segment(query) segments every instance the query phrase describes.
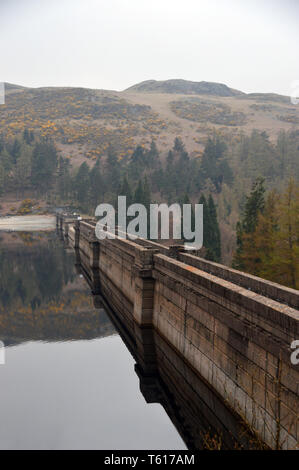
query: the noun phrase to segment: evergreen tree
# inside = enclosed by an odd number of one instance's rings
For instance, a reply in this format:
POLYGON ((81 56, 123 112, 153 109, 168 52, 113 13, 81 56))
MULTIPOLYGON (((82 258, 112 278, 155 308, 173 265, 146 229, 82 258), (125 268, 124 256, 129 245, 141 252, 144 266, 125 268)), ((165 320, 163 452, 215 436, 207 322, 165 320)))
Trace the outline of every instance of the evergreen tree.
POLYGON ((174 141, 173 151, 174 149, 174 151, 179 153, 184 151, 185 149, 184 145, 180 137, 176 137, 174 141))
POLYGON ((23 140, 27 143, 25 144, 30 144, 30 137, 29 132, 27 128, 25 128, 23 132, 23 140))
POLYGON ((147 177, 145 177, 143 185, 143 203, 146 208, 149 212, 150 209, 151 199, 151 193, 149 183, 147 177))
POLYGON ((221 189, 223 183, 231 183, 233 179, 233 174, 231 169, 225 157, 225 153, 227 149, 226 144, 219 139, 218 137, 214 137, 214 139, 209 138, 204 150, 204 151, 198 177, 200 181, 202 179, 206 180, 210 179, 215 186, 217 192, 219 193, 221 189))
POLYGON ((143 148, 139 144, 135 149, 131 157, 130 163, 129 166, 129 174, 131 179, 135 181, 139 179, 141 176, 145 168, 146 164, 146 156, 143 148))
POLYGON ((172 150, 169 150, 167 157, 167 168, 171 168, 172 165, 174 161, 174 155, 172 150))
POLYGON ((107 162, 107 172, 106 176, 107 182, 106 180, 107 185, 109 188, 109 192, 111 192, 115 194, 118 188, 119 188, 120 176, 120 170, 118 160, 116 155, 112 148, 110 147, 108 151, 107 162))
POLYGON ((123 179, 119 195, 126 196, 126 200, 127 206, 131 205, 133 201, 133 199, 132 190, 130 185, 126 176, 123 179))
POLYGON ((157 166, 159 159, 159 153, 156 144, 154 140, 151 141, 150 149, 147 154, 146 163, 148 167, 154 168, 157 166))
POLYGON ((143 204, 144 198, 144 192, 143 187, 142 180, 139 180, 139 182, 136 189, 134 194, 134 198, 133 202, 136 203, 143 204))
POLYGON ((21 150, 21 145, 18 139, 15 139, 11 147, 10 152, 10 153, 12 157, 13 164, 16 164, 18 158, 19 158, 21 150))
POLYGON ((252 189, 250 195, 246 199, 244 215, 242 222, 242 229, 247 233, 253 232, 255 230, 259 213, 263 211, 265 202, 264 195, 265 195, 264 178, 258 178, 253 184, 252 189))
POLYGON ((30 187, 31 181, 30 183, 31 169, 31 162, 32 152, 29 147, 24 145, 22 148, 21 156, 18 159, 14 169, 13 180, 16 188, 20 193, 21 197, 23 197, 24 189, 30 187))
POLYGON ((100 202, 101 194, 102 196, 104 192, 104 188, 102 175, 100 169, 100 159, 97 159, 96 163, 90 171, 89 174, 89 196, 90 194, 89 200, 92 210, 94 211, 97 206, 100 202))
POLYGON ((57 165, 57 153, 55 148, 52 142, 45 140, 36 143, 33 151, 32 158, 31 178, 34 186, 36 188, 41 192, 47 191, 57 165))
POLYGON ((209 242, 211 230, 210 225, 210 217, 209 208, 204 194, 202 194, 199 200, 199 204, 203 204, 203 246, 205 250, 206 256, 207 257, 211 256, 210 255, 209 248, 209 242))
POLYGON ((71 186, 70 165, 69 160, 61 157, 59 158, 58 167, 57 186, 57 190, 60 198, 63 202, 69 198, 71 191, 71 186))
POLYGON ((209 243, 210 252, 211 252, 209 259, 213 259, 213 261, 220 262, 221 260, 221 242, 220 231, 218 221, 216 207, 212 196, 210 193, 208 201, 209 219, 210 228, 209 243))
POLYGON ((211 261, 220 262, 221 260, 221 243, 220 232, 217 215, 216 207, 213 199, 211 195, 208 197, 208 202, 203 194, 199 200, 199 204, 203 204, 203 246, 205 250, 205 258, 211 261))
POLYGON ((237 231, 237 247, 236 252, 234 256, 233 262, 233 266, 238 269, 245 269, 244 260, 244 254, 246 257, 246 252, 244 244, 244 239, 246 238, 246 234, 249 234, 254 232, 256 228, 259 216, 263 211, 265 203, 265 194, 264 179, 260 177, 253 183, 251 193, 246 197, 245 208, 244 213, 242 218, 237 224, 236 233, 237 231))
POLYGON ((89 170, 88 165, 84 161, 79 168, 75 179, 76 194, 77 200, 80 203, 84 210, 86 210, 89 196, 89 170))
POLYGON ((140 179, 136 188, 134 195, 133 202, 136 203, 143 204, 146 208, 148 211, 151 203, 151 194, 148 181, 146 177, 144 180, 140 179))
POLYGON ((35 139, 34 133, 31 129, 29 132, 29 143, 31 144, 33 143, 35 139))

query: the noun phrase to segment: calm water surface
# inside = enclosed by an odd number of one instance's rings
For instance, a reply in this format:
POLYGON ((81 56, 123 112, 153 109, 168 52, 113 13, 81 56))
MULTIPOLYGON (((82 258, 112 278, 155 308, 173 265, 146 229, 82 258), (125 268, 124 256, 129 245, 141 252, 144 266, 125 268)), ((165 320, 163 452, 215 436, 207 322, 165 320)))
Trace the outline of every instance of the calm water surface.
POLYGON ((186 449, 184 442, 162 406, 156 403, 147 404, 141 392, 139 379, 134 369, 135 361, 103 309, 95 309, 89 289, 84 279, 76 270, 74 252, 66 249, 54 234, 0 233, 0 339, 5 345, 6 364, 0 366, 1 397, 0 404, 0 449, 186 449))

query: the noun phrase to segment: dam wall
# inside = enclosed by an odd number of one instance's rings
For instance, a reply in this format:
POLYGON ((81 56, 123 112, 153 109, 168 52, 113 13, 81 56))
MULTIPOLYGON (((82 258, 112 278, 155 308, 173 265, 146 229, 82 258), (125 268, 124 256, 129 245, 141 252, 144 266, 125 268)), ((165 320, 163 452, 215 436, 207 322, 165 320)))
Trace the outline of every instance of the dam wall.
POLYGON ((91 219, 67 223, 67 230, 62 227, 72 246, 79 250, 83 263, 90 272, 97 273, 102 294, 112 309, 120 313, 131 328, 136 324, 142 328, 153 327, 157 333, 225 402, 270 448, 295 449, 299 440, 298 406, 299 376, 299 366, 291 362, 291 343, 299 337, 298 291, 210 262, 183 250, 180 246, 167 247, 151 241, 138 239, 134 240, 123 239, 121 233, 114 239, 97 239, 95 235, 95 221, 91 219))

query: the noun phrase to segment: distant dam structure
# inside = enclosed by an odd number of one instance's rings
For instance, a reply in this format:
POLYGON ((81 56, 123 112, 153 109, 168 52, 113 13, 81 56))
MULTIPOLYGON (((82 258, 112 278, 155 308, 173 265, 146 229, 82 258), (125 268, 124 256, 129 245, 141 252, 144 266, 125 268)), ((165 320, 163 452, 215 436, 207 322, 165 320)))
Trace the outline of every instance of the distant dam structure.
MULTIPOLYGON (((144 239, 129 240, 122 237, 99 240, 95 235, 96 220, 57 214, 56 225, 67 245, 75 249, 78 264, 88 282, 96 303, 103 303, 121 317, 127 331, 131 331, 136 343, 148 352, 147 360, 160 353, 159 365, 167 369, 167 357, 176 364, 179 372, 184 375, 184 367, 193 374, 192 379, 195 388, 204 382, 206 390, 212 390, 218 398, 217 406, 208 394, 203 406, 223 423, 226 419, 224 411, 227 406, 236 418, 235 423, 243 423, 256 435, 260 442, 272 449, 298 449, 299 435, 298 405, 299 401, 299 366, 291 360, 293 342, 299 339, 299 291, 211 262, 185 251, 183 246, 166 246, 144 239), (155 339, 144 339, 150 329, 155 339)), ((192 394, 190 394, 189 412, 192 416, 192 394)), ((237 433, 238 426, 234 424, 231 428, 237 433)), ((151 384, 144 376, 143 384, 151 384)), ((178 395, 180 383, 176 383, 178 395)))

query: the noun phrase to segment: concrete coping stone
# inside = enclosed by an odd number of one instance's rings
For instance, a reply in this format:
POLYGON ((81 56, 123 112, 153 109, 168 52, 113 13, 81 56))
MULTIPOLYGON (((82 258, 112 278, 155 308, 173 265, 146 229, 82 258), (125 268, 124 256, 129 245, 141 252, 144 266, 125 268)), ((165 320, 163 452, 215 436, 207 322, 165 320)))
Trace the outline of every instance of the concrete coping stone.
POLYGON ((185 253, 179 253, 179 260, 185 263, 198 268, 208 273, 229 281, 245 288, 249 291, 253 291, 271 299, 279 301, 297 309, 299 308, 299 291, 258 277, 214 262, 209 261, 193 255, 185 253))
POLYGON ((174 260, 162 254, 156 254, 154 257, 154 265, 155 269, 159 269, 159 264, 165 267, 170 271, 173 271, 174 276, 177 274, 183 278, 180 282, 184 282, 184 279, 188 279, 193 283, 201 286, 207 289, 215 289, 215 294, 221 296, 257 313, 268 319, 272 316, 274 322, 278 321, 280 327, 285 328, 286 322, 294 328, 294 334, 299 332, 299 311, 293 308, 246 289, 242 287, 192 266, 186 264, 181 261, 174 260))

